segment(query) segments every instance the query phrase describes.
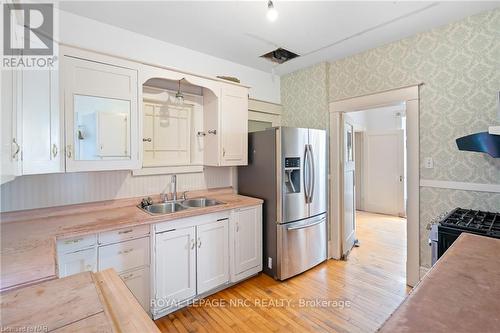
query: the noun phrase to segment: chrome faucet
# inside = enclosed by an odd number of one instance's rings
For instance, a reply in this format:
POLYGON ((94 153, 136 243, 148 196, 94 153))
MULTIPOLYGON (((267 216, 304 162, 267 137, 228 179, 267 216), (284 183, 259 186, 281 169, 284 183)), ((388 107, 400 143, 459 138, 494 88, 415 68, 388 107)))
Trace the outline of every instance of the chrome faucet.
POLYGON ((176 175, 172 175, 171 178, 171 183, 173 184, 173 188, 172 199, 173 201, 177 201, 177 179, 176 175))

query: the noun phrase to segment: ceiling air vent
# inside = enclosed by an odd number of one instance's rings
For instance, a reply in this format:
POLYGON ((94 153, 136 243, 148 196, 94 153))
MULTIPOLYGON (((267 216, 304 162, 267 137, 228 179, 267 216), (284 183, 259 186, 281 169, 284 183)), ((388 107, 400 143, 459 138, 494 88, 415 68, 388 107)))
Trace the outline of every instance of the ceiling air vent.
POLYGON ((261 56, 261 57, 276 63, 280 64, 300 56, 297 54, 282 48, 279 48, 275 50, 265 54, 261 56))

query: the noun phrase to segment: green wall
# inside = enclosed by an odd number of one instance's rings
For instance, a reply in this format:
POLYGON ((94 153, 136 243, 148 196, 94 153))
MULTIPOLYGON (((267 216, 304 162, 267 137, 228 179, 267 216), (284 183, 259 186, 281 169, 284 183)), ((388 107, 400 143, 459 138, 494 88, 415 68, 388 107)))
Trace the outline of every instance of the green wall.
MULTIPOLYGON (((281 97, 284 108, 284 123, 294 126, 308 126, 326 128, 328 104, 323 102, 326 78, 327 98, 329 102, 416 84, 424 83, 420 90, 420 179, 495 184, 500 184, 500 159, 494 159, 484 154, 457 151, 455 139, 464 135, 487 130, 488 126, 497 123, 496 114, 498 106, 497 97, 500 90, 500 8, 466 18, 457 22, 358 54, 329 63, 323 63, 282 77, 281 97), (424 157, 434 158, 434 169, 425 169, 423 163, 424 157), (311 120, 304 119, 309 111, 313 116, 311 120), (320 98, 313 98, 316 93, 320 98)), ((420 194, 421 229, 420 233, 421 247, 420 261, 423 266, 430 266, 430 250, 427 244, 428 232, 425 226, 436 216, 457 206, 494 211, 500 211, 500 193, 491 193, 421 187, 420 194)))

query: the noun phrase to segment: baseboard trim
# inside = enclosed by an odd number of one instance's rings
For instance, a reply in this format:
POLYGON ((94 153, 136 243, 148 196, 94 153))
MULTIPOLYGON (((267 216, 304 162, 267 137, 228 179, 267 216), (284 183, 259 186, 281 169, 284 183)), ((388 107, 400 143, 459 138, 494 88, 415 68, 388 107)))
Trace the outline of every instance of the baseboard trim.
POLYGON ((492 184, 476 183, 464 182, 446 181, 438 180, 420 179, 420 187, 427 187, 447 189, 461 190, 470 191, 484 192, 495 193, 500 193, 500 184, 492 184))

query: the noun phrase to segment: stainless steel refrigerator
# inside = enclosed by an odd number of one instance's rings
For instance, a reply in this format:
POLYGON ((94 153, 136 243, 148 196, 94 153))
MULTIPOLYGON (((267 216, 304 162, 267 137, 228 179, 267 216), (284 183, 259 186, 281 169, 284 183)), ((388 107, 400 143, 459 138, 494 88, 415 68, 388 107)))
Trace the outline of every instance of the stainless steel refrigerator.
POLYGON ((283 280, 298 274, 326 260, 327 256, 327 224, 326 220, 327 202, 327 167, 326 132, 321 130, 302 128, 277 127, 249 134, 249 151, 248 166, 238 167, 238 193, 264 199, 263 213, 264 233, 263 249, 264 272, 276 279, 283 280))

